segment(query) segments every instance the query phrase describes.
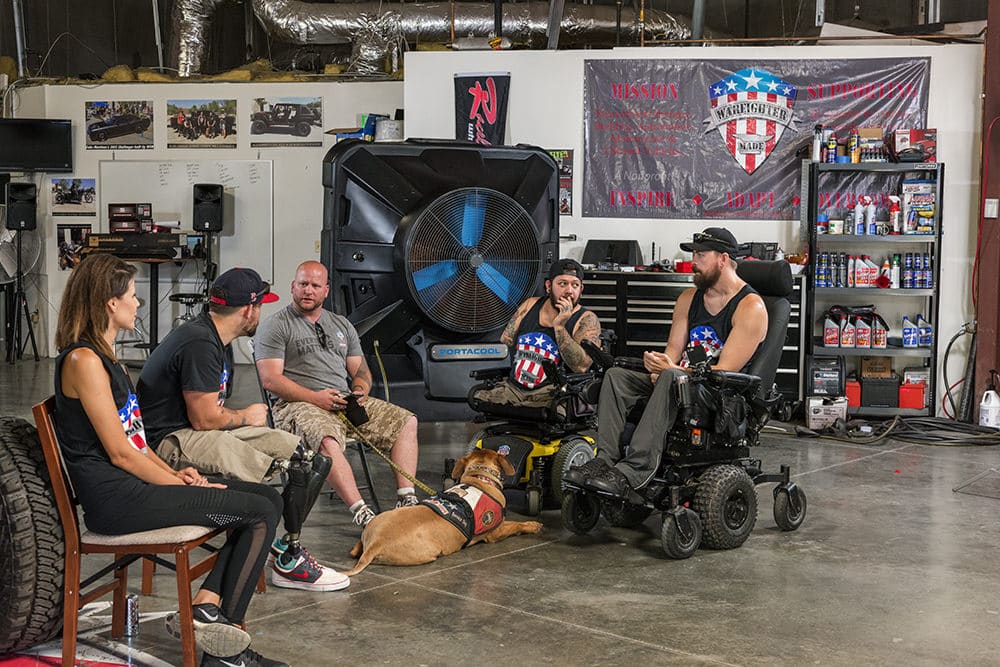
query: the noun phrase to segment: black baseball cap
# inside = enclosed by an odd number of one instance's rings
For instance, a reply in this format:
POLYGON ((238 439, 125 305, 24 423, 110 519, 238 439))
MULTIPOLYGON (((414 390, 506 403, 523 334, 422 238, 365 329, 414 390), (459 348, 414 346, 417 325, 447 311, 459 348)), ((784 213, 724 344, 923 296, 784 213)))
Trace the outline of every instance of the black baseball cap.
POLYGON ((238 306, 255 305, 274 302, 279 300, 278 295, 270 292, 270 287, 255 270, 244 268, 233 268, 218 276, 210 290, 209 301, 214 304, 226 306, 238 306))
POLYGON ((584 270, 582 265, 575 260, 568 258, 562 258, 552 263, 549 270, 548 277, 549 281, 560 275, 571 275, 576 277, 582 281, 584 277, 584 270))
POLYGON ((687 252, 704 251, 709 250, 727 253, 732 257, 736 256, 739 250, 739 244, 731 232, 724 228, 711 227, 694 234, 692 242, 680 243, 680 249, 687 252))

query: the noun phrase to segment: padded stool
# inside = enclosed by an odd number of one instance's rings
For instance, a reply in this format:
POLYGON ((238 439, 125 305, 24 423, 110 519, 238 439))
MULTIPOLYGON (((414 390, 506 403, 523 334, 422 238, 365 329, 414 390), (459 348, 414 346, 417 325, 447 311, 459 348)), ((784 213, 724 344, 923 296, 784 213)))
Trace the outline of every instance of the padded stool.
POLYGON ((206 299, 205 295, 201 293, 174 293, 168 297, 171 302, 183 304, 185 307, 185 312, 175 318, 172 324, 172 330, 194 319, 198 315, 195 311, 195 306, 204 303, 206 299))

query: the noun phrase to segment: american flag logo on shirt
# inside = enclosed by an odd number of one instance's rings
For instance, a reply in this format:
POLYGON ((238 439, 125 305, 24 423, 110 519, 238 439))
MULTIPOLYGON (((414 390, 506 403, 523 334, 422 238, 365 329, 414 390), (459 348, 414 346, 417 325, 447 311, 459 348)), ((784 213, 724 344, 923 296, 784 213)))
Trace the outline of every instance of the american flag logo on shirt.
POLYGON ((224 405, 227 386, 230 377, 228 367, 224 365, 220 376, 220 380, 218 400, 217 404, 220 406, 224 405))
MULTIPOLYGON (((703 349, 709 361, 709 365, 714 365, 718 360, 721 355, 723 344, 713 327, 706 325, 701 325, 693 327, 689 334, 689 341, 688 348, 697 346, 703 349)), ((690 364, 686 349, 679 365, 686 368, 690 364)))
POLYGON ((517 340, 514 354, 513 367, 513 378, 519 384, 528 389, 534 389, 545 383, 546 375, 542 366, 542 361, 550 361, 558 366, 561 361, 558 345, 546 334, 541 332, 531 332, 521 335, 517 340))
POLYGON ((717 129, 728 151, 748 174, 752 174, 769 156, 779 141, 785 129, 794 125, 793 108, 797 92, 794 86, 765 70, 752 68, 738 71, 710 85, 708 90, 711 106, 711 115, 704 122, 708 124, 707 132, 717 129))
POLYGON ((119 417, 127 438, 132 446, 141 453, 147 454, 147 445, 142 416, 135 393, 129 393, 128 397, 124 406, 118 410, 119 417))

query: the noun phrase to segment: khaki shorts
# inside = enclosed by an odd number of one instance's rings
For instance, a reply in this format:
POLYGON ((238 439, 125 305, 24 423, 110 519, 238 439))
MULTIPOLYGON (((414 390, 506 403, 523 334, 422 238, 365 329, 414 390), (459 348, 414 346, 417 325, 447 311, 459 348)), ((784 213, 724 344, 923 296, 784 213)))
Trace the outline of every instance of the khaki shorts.
MULTIPOLYGON (((355 429, 350 429, 336 412, 328 411, 306 402, 287 402, 278 400, 272 410, 275 426, 295 434, 303 439, 311 450, 318 451, 324 437, 332 437, 338 442, 343 450, 348 440, 356 438, 355 429)), ((414 413, 395 405, 369 396, 364 405, 370 420, 358 428, 365 441, 382 451, 389 452, 394 445, 408 420, 415 417, 414 413)))
POLYGON ((300 438, 288 432, 264 427, 247 426, 228 430, 199 431, 191 429, 180 429, 164 437, 156 448, 157 455, 175 470, 190 466, 195 468, 205 475, 219 475, 250 482, 262 482, 275 459, 288 459, 297 448, 300 438))

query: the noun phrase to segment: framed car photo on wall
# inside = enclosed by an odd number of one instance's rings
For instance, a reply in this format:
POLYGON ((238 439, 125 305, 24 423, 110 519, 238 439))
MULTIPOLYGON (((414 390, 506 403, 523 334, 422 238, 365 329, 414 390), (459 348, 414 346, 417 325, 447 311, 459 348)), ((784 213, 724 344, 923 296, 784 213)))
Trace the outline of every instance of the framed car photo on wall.
POLYGON ((85 105, 86 149, 94 150, 153 149, 153 101, 87 101, 85 105))

